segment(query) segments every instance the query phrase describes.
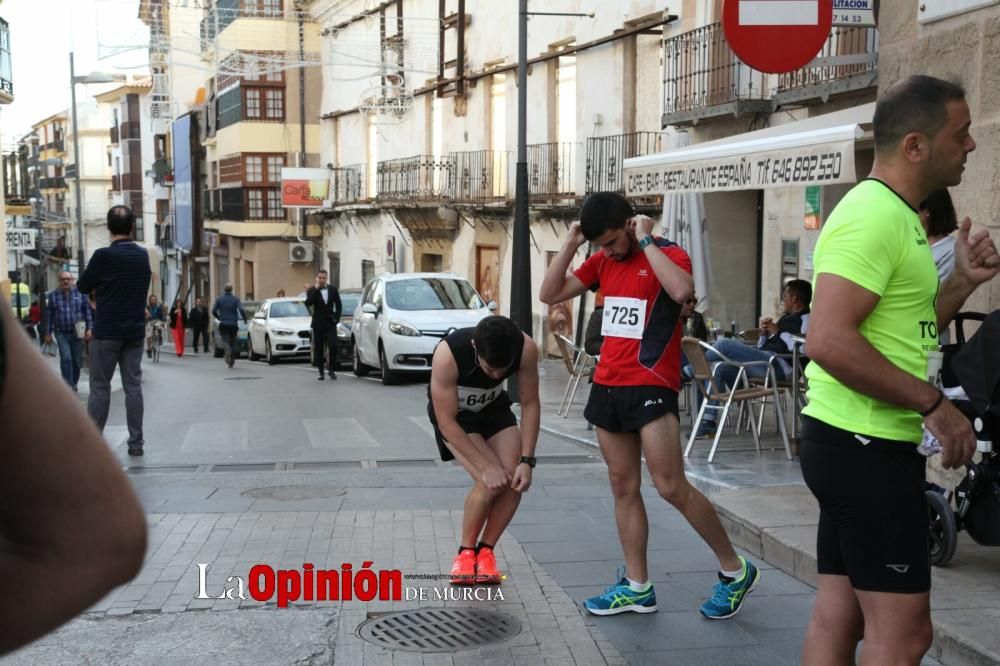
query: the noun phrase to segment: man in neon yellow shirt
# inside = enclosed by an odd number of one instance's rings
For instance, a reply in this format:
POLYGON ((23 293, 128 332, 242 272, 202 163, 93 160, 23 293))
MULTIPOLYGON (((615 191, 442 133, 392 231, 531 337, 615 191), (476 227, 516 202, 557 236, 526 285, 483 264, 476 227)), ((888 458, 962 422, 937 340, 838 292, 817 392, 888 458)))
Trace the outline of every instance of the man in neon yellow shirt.
POLYGON ((977 147, 969 133, 970 113, 962 87, 927 76, 911 76, 892 85, 879 99, 874 115, 875 161, 869 178, 850 190, 824 225, 814 253, 814 299, 806 346, 809 386, 801 455, 802 474, 821 507, 816 551, 819 579, 816 606, 807 632, 803 661, 807 664, 852 664, 858 641, 863 637, 862 662, 873 664, 918 664, 933 640, 929 608, 930 575, 927 514, 923 491, 925 460, 917 451, 923 425, 942 442, 945 467, 963 466, 975 452, 975 437, 967 420, 928 379, 936 373, 938 328, 945 328, 973 290, 997 274, 1000 257, 986 232, 970 235, 970 220, 962 221, 956 243, 956 270, 950 278, 941 285, 917 210, 930 191, 959 185, 967 155, 977 147))

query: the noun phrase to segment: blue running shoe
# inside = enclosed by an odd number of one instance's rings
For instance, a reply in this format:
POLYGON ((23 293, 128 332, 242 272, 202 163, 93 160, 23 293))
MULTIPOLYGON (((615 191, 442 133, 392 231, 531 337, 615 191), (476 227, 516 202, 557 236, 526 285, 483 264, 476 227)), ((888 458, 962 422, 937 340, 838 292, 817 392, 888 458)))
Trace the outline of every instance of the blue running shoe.
POLYGON ((746 596, 755 588, 760 579, 760 572, 752 563, 740 556, 743 567, 743 572, 741 577, 737 579, 728 578, 719 573, 720 582, 714 586, 712 598, 705 602, 700 610, 701 614, 709 619, 724 619, 732 617, 738 613, 746 596))
POLYGON ((640 613, 649 613, 657 611, 655 592, 651 582, 645 591, 637 592, 632 590, 626 578, 622 575, 625 571, 619 570, 620 578, 619 582, 607 588, 603 594, 584 600, 584 608, 589 612, 596 615, 612 615, 630 611, 640 613))

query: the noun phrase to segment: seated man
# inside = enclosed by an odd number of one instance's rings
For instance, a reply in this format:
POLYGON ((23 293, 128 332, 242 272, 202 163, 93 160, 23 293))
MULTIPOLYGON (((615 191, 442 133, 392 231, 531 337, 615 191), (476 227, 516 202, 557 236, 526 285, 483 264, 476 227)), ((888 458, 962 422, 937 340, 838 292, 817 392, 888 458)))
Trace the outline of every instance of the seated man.
MULTIPOLYGON (((769 361, 777 354, 792 353, 794 346, 793 336, 803 336, 808 326, 809 308, 812 296, 812 288, 808 281, 797 279, 788 282, 782 295, 784 311, 776 323, 771 317, 762 318, 760 322, 761 335, 755 348, 731 338, 718 339, 713 345, 719 354, 707 350, 706 357, 710 363, 720 362, 723 356, 738 363, 769 361)), ((730 365, 721 365, 716 373, 716 384, 720 391, 724 387, 733 388, 739 369, 730 365)), ((710 438, 715 436, 717 410, 706 410, 695 438, 710 438)), ((779 356, 774 364, 776 379, 781 380, 792 377, 792 369, 790 363, 779 356)), ((747 377, 752 378, 765 378, 767 371, 766 366, 747 367, 747 377)), ((709 405, 715 405, 716 401, 710 401, 709 405)))

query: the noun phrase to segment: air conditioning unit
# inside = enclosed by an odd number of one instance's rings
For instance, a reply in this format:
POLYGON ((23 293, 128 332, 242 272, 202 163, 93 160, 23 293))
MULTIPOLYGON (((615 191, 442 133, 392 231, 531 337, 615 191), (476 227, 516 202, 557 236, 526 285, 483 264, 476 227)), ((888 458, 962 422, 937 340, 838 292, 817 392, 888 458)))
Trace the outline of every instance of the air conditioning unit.
POLYGON ((289 263, 308 263, 314 261, 314 245, 310 242, 295 242, 289 244, 289 263))

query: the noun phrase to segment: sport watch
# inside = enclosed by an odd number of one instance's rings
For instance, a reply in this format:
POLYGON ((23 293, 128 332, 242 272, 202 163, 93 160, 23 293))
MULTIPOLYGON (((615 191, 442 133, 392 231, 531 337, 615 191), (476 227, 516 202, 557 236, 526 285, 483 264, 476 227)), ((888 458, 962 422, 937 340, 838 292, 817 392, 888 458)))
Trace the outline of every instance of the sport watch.
POLYGON ((646 247, 654 243, 655 238, 651 235, 647 234, 647 235, 640 239, 638 243, 639 250, 643 250, 646 247))
POLYGON ((530 468, 535 468, 537 461, 535 457, 531 456, 521 456, 519 462, 527 464, 530 468))

